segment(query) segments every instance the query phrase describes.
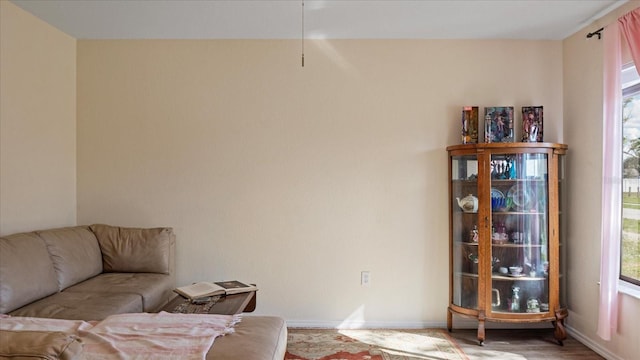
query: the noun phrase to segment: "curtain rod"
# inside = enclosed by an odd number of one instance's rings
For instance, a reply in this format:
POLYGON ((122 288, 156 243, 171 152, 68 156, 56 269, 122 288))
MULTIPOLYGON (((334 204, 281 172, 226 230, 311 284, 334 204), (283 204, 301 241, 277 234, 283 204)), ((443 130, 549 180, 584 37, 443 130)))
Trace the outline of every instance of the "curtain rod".
POLYGON ((586 36, 588 38, 590 38, 596 35, 598 36, 598 39, 601 39, 602 34, 600 33, 602 32, 604 28, 601 28, 593 32, 588 33, 586 36))

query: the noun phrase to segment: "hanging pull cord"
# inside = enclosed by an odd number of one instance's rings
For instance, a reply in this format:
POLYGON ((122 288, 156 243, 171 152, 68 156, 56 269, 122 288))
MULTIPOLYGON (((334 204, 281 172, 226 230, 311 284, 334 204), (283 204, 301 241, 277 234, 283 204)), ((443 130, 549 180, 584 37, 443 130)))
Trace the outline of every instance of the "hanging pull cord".
POLYGON ((301 64, 303 68, 304 66, 304 0, 302 0, 302 11, 301 9, 302 15, 302 19, 301 38, 301 64))

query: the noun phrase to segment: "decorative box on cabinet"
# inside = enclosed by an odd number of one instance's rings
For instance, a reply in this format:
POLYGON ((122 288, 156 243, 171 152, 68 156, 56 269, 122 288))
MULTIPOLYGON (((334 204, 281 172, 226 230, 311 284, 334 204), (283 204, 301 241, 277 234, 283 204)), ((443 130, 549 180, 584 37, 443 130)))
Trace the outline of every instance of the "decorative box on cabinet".
POLYGON ((566 336, 563 320, 568 315, 565 304, 564 254, 562 217, 564 176, 563 156, 567 149, 567 145, 550 143, 490 143, 449 146, 447 150, 449 154, 450 232, 450 303, 447 314, 447 329, 453 330, 453 313, 476 318, 478 322, 478 341, 482 345, 485 339, 485 321, 519 323, 551 322, 555 326, 554 336, 561 345, 566 336))

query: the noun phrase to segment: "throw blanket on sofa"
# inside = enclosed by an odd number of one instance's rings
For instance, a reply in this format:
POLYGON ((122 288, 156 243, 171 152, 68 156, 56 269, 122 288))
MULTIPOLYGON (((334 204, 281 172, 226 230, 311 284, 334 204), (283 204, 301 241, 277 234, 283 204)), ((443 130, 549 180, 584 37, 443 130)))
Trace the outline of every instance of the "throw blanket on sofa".
POLYGON ((241 320, 240 315, 176 314, 163 312, 156 314, 141 313, 113 315, 100 322, 89 322, 70 320, 0 316, 0 330, 23 330, 60 331, 78 336, 83 344, 83 353, 86 358, 93 359, 204 359, 215 338, 233 331, 233 326, 241 320))

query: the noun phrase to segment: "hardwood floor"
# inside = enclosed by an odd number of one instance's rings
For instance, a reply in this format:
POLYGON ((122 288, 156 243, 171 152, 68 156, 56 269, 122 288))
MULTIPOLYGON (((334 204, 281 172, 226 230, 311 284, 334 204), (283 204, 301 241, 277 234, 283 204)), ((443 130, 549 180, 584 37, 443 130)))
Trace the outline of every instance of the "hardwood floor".
POLYGON ((564 345, 560 346, 554 338, 552 329, 515 330, 487 329, 486 334, 486 339, 483 346, 478 345, 476 330, 460 329, 454 329, 450 334, 458 343, 471 360, 488 359, 533 360, 569 359, 592 360, 600 360, 604 358, 570 336, 564 341, 564 345))

